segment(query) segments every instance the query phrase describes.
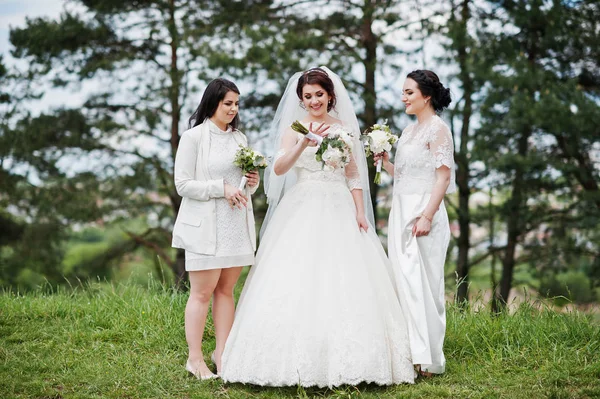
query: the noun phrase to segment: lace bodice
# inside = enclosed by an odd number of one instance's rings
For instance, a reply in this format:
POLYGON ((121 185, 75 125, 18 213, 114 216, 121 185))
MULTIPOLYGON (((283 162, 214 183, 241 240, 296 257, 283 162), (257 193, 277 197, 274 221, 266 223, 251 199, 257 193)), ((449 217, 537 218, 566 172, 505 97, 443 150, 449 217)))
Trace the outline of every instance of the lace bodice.
MULTIPOLYGON (((308 180, 330 182, 345 182, 348 186, 349 190, 361 189, 361 185, 360 176, 356 164, 352 158, 349 164, 344 168, 331 171, 323 170, 323 166, 321 162, 317 161, 315 157, 318 147, 307 147, 299 157, 294 166, 294 170, 297 175, 298 183, 308 180)), ((277 154, 275 160, 284 155, 286 150, 281 149, 277 154)), ((298 133, 298 138, 302 139, 304 136, 298 133)))
POLYGON ((455 192, 455 169, 453 155, 454 149, 451 132, 446 124, 439 116, 435 115, 429 120, 422 124, 414 123, 405 128, 398 142, 395 159, 394 176, 394 193, 401 194, 424 193, 431 192, 436 180, 436 169, 444 165, 451 169, 451 181, 446 193, 455 192))

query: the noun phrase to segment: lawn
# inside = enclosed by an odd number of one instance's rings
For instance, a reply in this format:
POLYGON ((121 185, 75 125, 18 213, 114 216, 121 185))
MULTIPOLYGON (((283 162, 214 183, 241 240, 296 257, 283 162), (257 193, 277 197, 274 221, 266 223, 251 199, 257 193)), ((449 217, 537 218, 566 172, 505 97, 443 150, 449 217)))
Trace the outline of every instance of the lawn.
MULTIPOLYGON (((293 398, 580 398, 600 398, 600 327, 597 316, 575 312, 562 313, 543 306, 521 305, 509 315, 493 317, 486 311, 460 310, 449 304, 446 345, 447 371, 443 376, 418 380, 416 384, 387 387, 368 385, 332 389, 272 388, 225 384, 220 381, 200 382, 183 370, 187 352, 183 329, 183 315, 187 296, 151 281, 148 287, 130 284, 89 283, 74 289, 49 290, 43 289, 22 295, 11 292, 0 293, 0 398, 293 398)), ((209 354, 214 346, 212 323, 208 321, 204 353, 209 354)))

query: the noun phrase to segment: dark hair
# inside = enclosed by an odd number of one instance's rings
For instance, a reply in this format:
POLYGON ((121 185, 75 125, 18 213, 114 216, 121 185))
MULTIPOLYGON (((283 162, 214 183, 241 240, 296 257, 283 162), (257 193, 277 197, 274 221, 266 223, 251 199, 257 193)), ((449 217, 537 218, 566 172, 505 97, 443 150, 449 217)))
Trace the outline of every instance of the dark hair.
MULTIPOLYGON (((222 101, 228 92, 232 91, 240 95, 240 91, 234 83, 224 78, 218 78, 211 81, 206 88, 203 94, 202 98, 198 107, 189 119, 189 128, 192 128, 204 122, 208 118, 212 117, 216 111, 220 102, 222 101)), ((239 112, 234 118, 230 124, 235 130, 238 126, 239 122, 239 112)))
POLYGON ((313 68, 304 72, 300 77, 298 83, 296 92, 299 99, 302 100, 302 91, 304 86, 308 84, 317 84, 321 86, 326 91, 330 98, 327 108, 328 112, 335 107, 336 103, 336 97, 334 89, 334 85, 332 80, 324 70, 320 68, 313 68))
POLYGON ((429 70, 416 70, 409 73, 406 77, 414 80, 417 84, 419 89, 424 96, 429 96, 431 99, 431 103, 435 112, 442 112, 451 102, 450 89, 444 87, 435 73, 429 70))

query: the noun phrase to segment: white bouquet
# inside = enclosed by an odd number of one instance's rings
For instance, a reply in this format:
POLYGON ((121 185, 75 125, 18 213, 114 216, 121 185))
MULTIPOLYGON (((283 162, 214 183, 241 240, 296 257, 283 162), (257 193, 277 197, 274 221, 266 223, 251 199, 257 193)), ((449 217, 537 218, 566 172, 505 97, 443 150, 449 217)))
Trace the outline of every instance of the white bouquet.
MULTIPOLYGON (((374 154, 382 154, 385 152, 390 152, 394 143, 398 140, 397 136, 393 135, 388 125, 384 124, 388 121, 386 121, 382 124, 376 124, 367 129, 361 137, 365 147, 366 155, 370 156, 374 154)), ((374 181, 377 185, 381 183, 381 175, 382 161, 380 158, 376 165, 376 173, 374 181)))
POLYGON ((296 120, 291 126, 293 130, 307 136, 307 138, 317 141, 319 147, 318 148, 315 155, 316 160, 323 163, 323 169, 331 171, 336 169, 345 167, 350 161, 350 156, 353 149, 353 137, 351 133, 338 125, 332 126, 327 132, 327 136, 323 137, 310 132, 306 127, 296 120))
POLYGON ((251 171, 262 169, 266 168, 267 164, 266 158, 263 155, 249 147, 245 147, 240 144, 240 149, 236 152, 234 160, 234 164, 242 169, 244 175, 241 180, 239 187, 239 190, 243 190, 247 182, 245 174, 251 171))

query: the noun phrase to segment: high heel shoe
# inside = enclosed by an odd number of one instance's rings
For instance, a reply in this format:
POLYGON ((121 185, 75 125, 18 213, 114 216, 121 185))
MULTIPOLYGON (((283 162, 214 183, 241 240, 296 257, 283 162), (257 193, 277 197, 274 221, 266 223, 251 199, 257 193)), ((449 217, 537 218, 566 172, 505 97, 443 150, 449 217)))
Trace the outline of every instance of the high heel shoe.
POLYGON ((209 371, 210 374, 203 374, 199 372, 192 367, 192 365, 189 360, 186 363, 186 370, 196 377, 197 379, 202 380, 208 380, 215 379, 219 378, 219 376, 209 371))

